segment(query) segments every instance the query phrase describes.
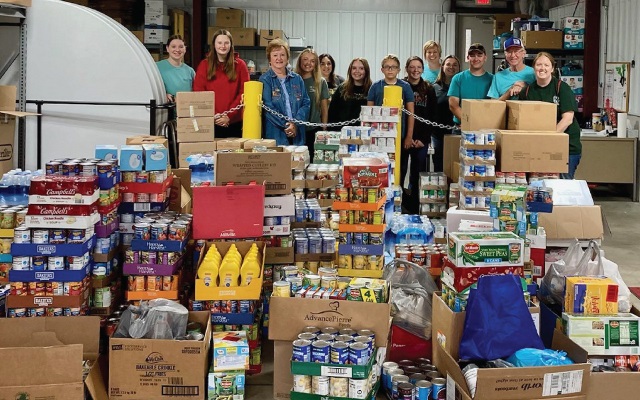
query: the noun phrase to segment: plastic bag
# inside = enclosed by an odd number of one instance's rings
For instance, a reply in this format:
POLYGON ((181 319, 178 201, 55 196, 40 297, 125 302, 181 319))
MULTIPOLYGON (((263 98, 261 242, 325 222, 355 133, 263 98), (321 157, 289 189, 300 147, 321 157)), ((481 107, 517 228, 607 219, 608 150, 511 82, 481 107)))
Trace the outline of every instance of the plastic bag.
POLYGON ((567 353, 563 351, 559 351, 548 349, 542 349, 542 350, 531 348, 525 348, 517 351, 506 360, 517 367, 557 366, 573 364, 573 361, 567 357, 567 353))
POLYGON ((632 304, 631 299, 631 293, 620 274, 618 266, 615 262, 607 259, 604 255, 604 251, 601 251, 601 258, 604 270, 604 275, 618 284, 618 309, 620 313, 626 313, 631 311, 632 304))
POLYGON ((540 286, 541 299, 548 304, 563 304, 564 300, 565 280, 565 276, 602 276, 604 273, 603 265, 599 247, 594 241, 590 241, 586 251, 582 250, 580 243, 576 240, 568 249, 564 257, 561 261, 553 262, 548 270, 547 270, 540 286))
POLYGON ((529 310, 524 300, 520 277, 510 274, 505 275, 483 276, 478 280, 477 288, 470 291, 467 306, 463 332, 459 348, 459 358, 465 360, 491 360, 508 357, 518 350, 524 348, 532 348, 545 349, 542 341, 538 334, 529 310))
POLYGON ((148 302, 144 301, 140 303, 140 306, 131 306, 122 313, 121 320, 114 337, 123 337, 157 339, 172 339, 185 336, 188 319, 188 310, 183 306, 173 301, 165 299, 155 299, 148 302))
POLYGON ((390 297, 389 301, 393 318, 393 323, 414 334, 427 340, 431 339, 432 294, 439 289, 431 276, 425 268, 412 263, 400 260, 395 260, 385 266, 383 278, 390 283, 390 297))

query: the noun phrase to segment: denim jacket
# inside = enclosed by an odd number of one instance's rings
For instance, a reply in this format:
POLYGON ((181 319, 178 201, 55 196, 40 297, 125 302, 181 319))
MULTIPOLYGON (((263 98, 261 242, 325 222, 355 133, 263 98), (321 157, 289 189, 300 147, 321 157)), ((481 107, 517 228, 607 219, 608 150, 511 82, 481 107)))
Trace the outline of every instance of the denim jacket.
MULTIPOLYGON (((297 74, 289 70, 285 82, 291 105, 292 118, 303 121, 308 121, 310 109, 310 100, 305 88, 303 79, 297 74)), ((266 111, 263 111, 263 125, 264 137, 270 139, 275 139, 278 146, 293 144, 296 145, 305 145, 305 126, 297 125, 297 134, 293 139, 293 143, 290 143, 284 131, 287 122, 283 119, 276 116, 266 111)), ((282 93, 282 87, 276 74, 271 68, 259 78, 263 85, 262 101, 268 107, 285 115, 287 114, 286 110, 285 97, 282 93)))

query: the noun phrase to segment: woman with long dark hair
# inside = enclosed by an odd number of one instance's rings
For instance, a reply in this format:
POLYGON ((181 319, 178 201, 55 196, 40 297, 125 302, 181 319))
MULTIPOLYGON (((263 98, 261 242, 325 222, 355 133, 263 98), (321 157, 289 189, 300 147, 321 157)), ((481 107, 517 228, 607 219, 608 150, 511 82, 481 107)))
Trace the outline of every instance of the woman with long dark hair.
POLYGON ((334 58, 330 54, 324 53, 319 56, 320 66, 320 70, 323 76, 327 82, 329 90, 331 96, 335 92, 339 85, 343 83, 345 79, 339 75, 335 73, 336 64, 334 58))
MULTIPOLYGON (((453 76, 460 72, 460 67, 461 63, 455 55, 450 55, 444 58, 439 75, 433 85, 436 93, 437 101, 436 111, 434 117, 434 121, 447 126, 453 126, 453 114, 449 107, 449 100, 448 91, 453 76)), ((444 139, 444 135, 451 134, 451 129, 441 128, 435 127, 432 132, 431 140, 434 151, 433 158, 434 172, 443 172, 444 139)))
POLYGON ((329 123, 345 122, 359 117, 361 111, 361 107, 367 104, 367 96, 372 83, 370 75, 370 67, 368 61, 363 58, 354 58, 349 65, 346 81, 337 88, 332 97, 329 107, 329 123))
POLYGON ((215 138, 242 137, 242 110, 235 111, 226 115, 222 115, 223 112, 232 109, 240 104, 244 90, 244 83, 249 81, 249 73, 245 62, 234 51, 232 34, 223 28, 214 33, 210 50, 206 58, 198 65, 193 86, 193 91, 215 91, 215 122, 216 126, 215 133, 215 138))

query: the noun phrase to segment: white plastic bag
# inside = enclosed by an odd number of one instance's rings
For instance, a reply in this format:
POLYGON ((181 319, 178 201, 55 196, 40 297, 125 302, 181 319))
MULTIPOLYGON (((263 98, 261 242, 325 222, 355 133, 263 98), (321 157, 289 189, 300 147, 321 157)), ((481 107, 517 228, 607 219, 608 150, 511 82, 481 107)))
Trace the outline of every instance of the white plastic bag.
POLYGON ((620 313, 630 312, 632 304, 631 301, 631 293, 628 287, 623 280, 619 272, 618 265, 604 256, 604 251, 601 251, 601 257, 604 270, 604 275, 617 283, 619 287, 618 292, 618 308, 620 313))

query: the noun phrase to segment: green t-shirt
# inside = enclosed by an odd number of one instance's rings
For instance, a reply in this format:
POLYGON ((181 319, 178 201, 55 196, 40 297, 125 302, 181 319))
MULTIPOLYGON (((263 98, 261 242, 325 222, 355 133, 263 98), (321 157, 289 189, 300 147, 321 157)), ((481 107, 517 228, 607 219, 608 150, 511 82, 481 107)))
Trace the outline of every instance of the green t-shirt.
POLYGON ((177 92, 188 92, 192 91, 193 82, 195 75, 195 71, 191 67, 184 63, 182 63, 180 67, 174 67, 166 58, 156 63, 157 66, 163 80, 165 87, 167 93, 175 96, 177 92))
MULTIPOLYGON (((520 100, 533 100, 554 103, 558 105, 557 122, 561 120, 563 113, 571 111, 576 112, 576 107, 575 96, 569 86, 565 83, 561 82, 558 88, 558 79, 554 77, 550 83, 544 87, 539 86, 536 81, 520 92, 519 96, 520 100)), ((580 155, 582 148, 580 138, 580 134, 581 130, 574 114, 573 121, 565 131, 569 136, 569 155, 580 155)))
MULTIPOLYGON (((316 93, 315 82, 312 76, 309 78, 303 79, 307 93, 310 99, 311 103, 309 117, 309 122, 317 123, 321 123, 321 113, 320 104, 317 104, 315 100, 316 98, 316 93)), ((321 89, 320 100, 326 99, 330 99, 330 95, 327 82, 324 78, 321 78, 321 89)))

